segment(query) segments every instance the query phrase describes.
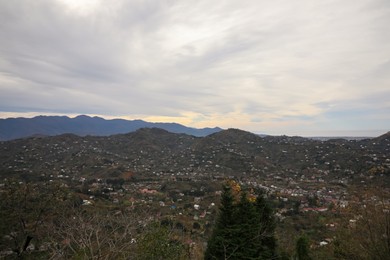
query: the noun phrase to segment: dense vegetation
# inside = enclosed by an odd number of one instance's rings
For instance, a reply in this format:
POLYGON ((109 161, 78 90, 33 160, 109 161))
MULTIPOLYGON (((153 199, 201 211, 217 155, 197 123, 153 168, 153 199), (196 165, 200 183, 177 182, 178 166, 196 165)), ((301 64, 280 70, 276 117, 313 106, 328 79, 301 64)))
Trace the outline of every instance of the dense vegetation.
MULTIPOLYGON (((29 184, 14 182, 9 182, 2 186, 0 202, 0 247, 1 257, 8 259, 223 259, 384 259, 390 259, 390 218, 388 206, 383 197, 375 204, 356 205, 342 215, 334 213, 333 220, 337 217, 339 227, 333 234, 332 243, 323 247, 315 246, 311 241, 308 224, 299 231, 288 230, 288 223, 278 221, 271 206, 272 198, 262 192, 242 188, 236 181, 230 180, 224 183, 220 206, 210 235, 206 236, 208 246, 203 248, 196 247, 193 238, 177 220, 158 217, 153 209, 140 207, 125 207, 103 202, 92 207, 84 206, 78 194, 55 183, 47 184, 29 184), (293 237, 293 249, 280 236, 293 237)), ((374 195, 376 191, 366 191, 360 200, 366 202, 365 197, 374 195)), ((303 220, 311 216, 300 216, 303 220)), ((201 228, 194 225, 195 230, 201 228)))
POLYGON ((139 208, 127 209, 120 207, 111 207, 106 204, 91 208, 83 206, 79 198, 68 189, 55 184, 45 185, 38 185, 11 182, 3 186, 0 195, 0 237, 1 241, 0 248, 1 256, 11 259, 23 258, 34 259, 187 259, 189 246, 176 238, 172 227, 161 222, 157 222, 151 215, 152 211, 146 211, 139 208))
MULTIPOLYGON (((222 193, 220 211, 212 236, 208 242, 208 246, 205 255, 205 259, 272 259, 276 257, 276 243, 274 235, 275 223, 274 217, 271 209, 264 199, 261 193, 255 197, 251 194, 249 195, 245 192, 241 192, 239 201, 235 201, 235 197, 231 186, 225 185, 222 193)), ((232 186, 237 188, 237 183, 232 186)), ((239 189, 233 190, 238 193, 239 189)))

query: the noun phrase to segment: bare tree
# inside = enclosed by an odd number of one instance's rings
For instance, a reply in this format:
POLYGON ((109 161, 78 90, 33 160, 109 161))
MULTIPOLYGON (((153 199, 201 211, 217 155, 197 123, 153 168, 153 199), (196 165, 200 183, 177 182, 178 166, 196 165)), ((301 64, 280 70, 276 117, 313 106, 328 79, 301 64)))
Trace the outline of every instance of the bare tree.
POLYGON ((61 218, 51 224, 49 229, 52 233, 50 244, 50 253, 51 259, 68 259, 76 256, 85 259, 125 259, 134 258, 137 234, 141 231, 148 222, 147 212, 136 212, 124 210, 117 210, 111 211, 106 209, 101 211, 97 209, 84 210, 83 208, 76 208, 67 213, 66 217, 61 218))
POLYGON ((355 216, 346 227, 339 232, 335 245, 335 256, 340 259, 371 259, 376 260, 390 259, 390 201, 378 197, 373 201, 367 201, 363 202, 354 210, 355 216))
POLYGON ((1 244, 0 251, 8 250, 12 251, 16 256, 21 257, 30 251, 34 251, 43 240, 43 235, 46 227, 44 223, 49 222, 59 212, 58 210, 68 201, 67 191, 56 184, 26 184, 13 181, 9 181, 1 190, 0 195, 0 216, 1 222, 0 226, 1 244))

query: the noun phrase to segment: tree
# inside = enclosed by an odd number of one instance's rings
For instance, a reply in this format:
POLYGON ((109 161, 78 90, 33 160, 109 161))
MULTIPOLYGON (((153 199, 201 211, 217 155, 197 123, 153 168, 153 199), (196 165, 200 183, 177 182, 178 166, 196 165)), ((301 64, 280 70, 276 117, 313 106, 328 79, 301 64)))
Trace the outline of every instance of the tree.
POLYGON ((344 227, 340 228, 337 233, 334 245, 334 255, 336 259, 370 259, 377 260, 390 259, 390 212, 387 200, 383 200, 377 199, 377 201, 371 203, 367 201, 364 203, 357 204, 357 208, 354 209, 355 217, 355 222, 351 222, 347 219, 344 227))
POLYGON ((262 192, 258 193, 255 203, 256 214, 257 218, 255 229, 257 231, 256 236, 259 245, 258 250, 258 254, 261 258, 259 259, 270 259, 276 257, 276 240, 274 234, 275 229, 276 225, 274 214, 272 209, 268 202, 266 201, 262 192))
POLYGON ((158 260, 168 260, 172 259, 178 260, 183 259, 188 259, 188 249, 182 242, 178 240, 173 238, 172 230, 168 226, 163 226, 156 222, 149 225, 148 229, 143 232, 140 236, 137 242, 137 255, 134 259, 145 260, 153 259, 158 260))
POLYGON ((276 242, 274 236, 275 223, 272 210, 261 194, 253 201, 252 197, 245 192, 240 193, 239 201, 235 201, 230 185, 225 185, 222 194, 220 212, 217 221, 216 226, 210 239, 205 254, 205 259, 270 259, 275 257, 276 242))
POLYGON ((18 257, 22 257, 44 242, 46 232, 46 223, 48 223, 60 215, 65 205, 72 202, 71 198, 67 190, 56 184, 30 184, 14 181, 9 181, 2 189, 0 193, 0 250, 10 250, 18 257))
POLYGON ((235 211, 233 194, 230 186, 224 184, 223 188, 223 192, 221 198, 221 203, 219 215, 217 219, 215 228, 208 243, 208 245, 205 254, 205 259, 228 259, 230 253, 234 251, 233 243, 235 223, 234 214, 235 211))
POLYGON ((67 213, 53 221, 47 230, 52 234, 46 234, 49 239, 48 255, 53 259, 125 259, 134 258, 135 244, 137 233, 137 227, 140 220, 145 217, 142 213, 138 215, 130 212, 123 212, 119 210, 112 212, 108 211, 90 210, 80 207, 76 208, 69 208, 67 213))
POLYGON ((296 243, 296 249, 295 259, 300 260, 310 260, 311 258, 309 255, 309 242, 307 237, 303 235, 299 237, 296 243))

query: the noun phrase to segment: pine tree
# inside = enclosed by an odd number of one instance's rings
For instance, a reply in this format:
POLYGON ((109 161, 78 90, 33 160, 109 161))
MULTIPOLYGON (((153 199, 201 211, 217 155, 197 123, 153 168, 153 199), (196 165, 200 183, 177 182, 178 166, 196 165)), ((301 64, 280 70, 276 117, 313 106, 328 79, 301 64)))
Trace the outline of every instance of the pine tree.
POLYGON ((247 193, 243 192, 241 195, 239 203, 237 204, 236 219, 237 219, 236 228, 237 232, 235 244, 236 248, 237 248, 234 254, 236 259, 249 259, 256 258, 258 254, 258 249, 260 240, 257 234, 258 219, 257 215, 258 215, 254 204, 249 201, 247 197, 247 193))
POLYGON ((309 255, 309 242, 307 237, 303 235, 304 236, 299 237, 296 243, 296 254, 295 258, 298 260, 311 260, 311 258, 309 255))
POLYGON ((208 246, 205 253, 205 260, 210 259, 226 259, 231 253, 234 249, 233 246, 234 230, 235 222, 234 215, 235 209, 234 204, 234 198, 230 186, 224 184, 221 200, 220 212, 212 235, 208 242, 208 246))
POLYGON ((230 186, 225 185, 221 200, 220 213, 217 220, 216 226, 210 239, 208 245, 205 255, 205 259, 270 259, 275 257, 276 242, 274 236, 275 222, 273 217, 272 210, 265 200, 262 195, 258 196, 255 202, 250 201, 246 192, 242 192, 239 200, 236 204, 230 186))
POLYGON ((257 214, 257 224, 256 229, 257 233, 256 236, 259 240, 258 255, 261 257, 258 259, 270 259, 276 257, 276 240, 274 236, 274 233, 276 225, 275 219, 273 213, 273 211, 271 207, 265 199, 262 193, 259 193, 256 199, 255 206, 257 214))

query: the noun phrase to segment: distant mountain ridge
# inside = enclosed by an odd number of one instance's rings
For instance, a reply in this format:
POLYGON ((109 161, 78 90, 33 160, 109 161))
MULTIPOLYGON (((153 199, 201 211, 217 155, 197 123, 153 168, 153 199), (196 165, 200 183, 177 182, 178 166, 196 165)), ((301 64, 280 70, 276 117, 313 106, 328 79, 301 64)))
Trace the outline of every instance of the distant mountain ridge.
POLYGON ((89 135, 98 136, 106 136, 133 132, 142 128, 160 128, 173 133, 182 133, 200 137, 221 131, 222 129, 218 127, 210 128, 200 128, 202 129, 188 127, 175 123, 154 123, 141 120, 134 120, 114 119, 108 120, 98 117, 92 117, 84 115, 82 115, 72 118, 65 116, 39 116, 32 118, 14 118, 0 119, 0 141, 5 141, 33 136, 54 136, 68 133, 83 136, 89 135))

